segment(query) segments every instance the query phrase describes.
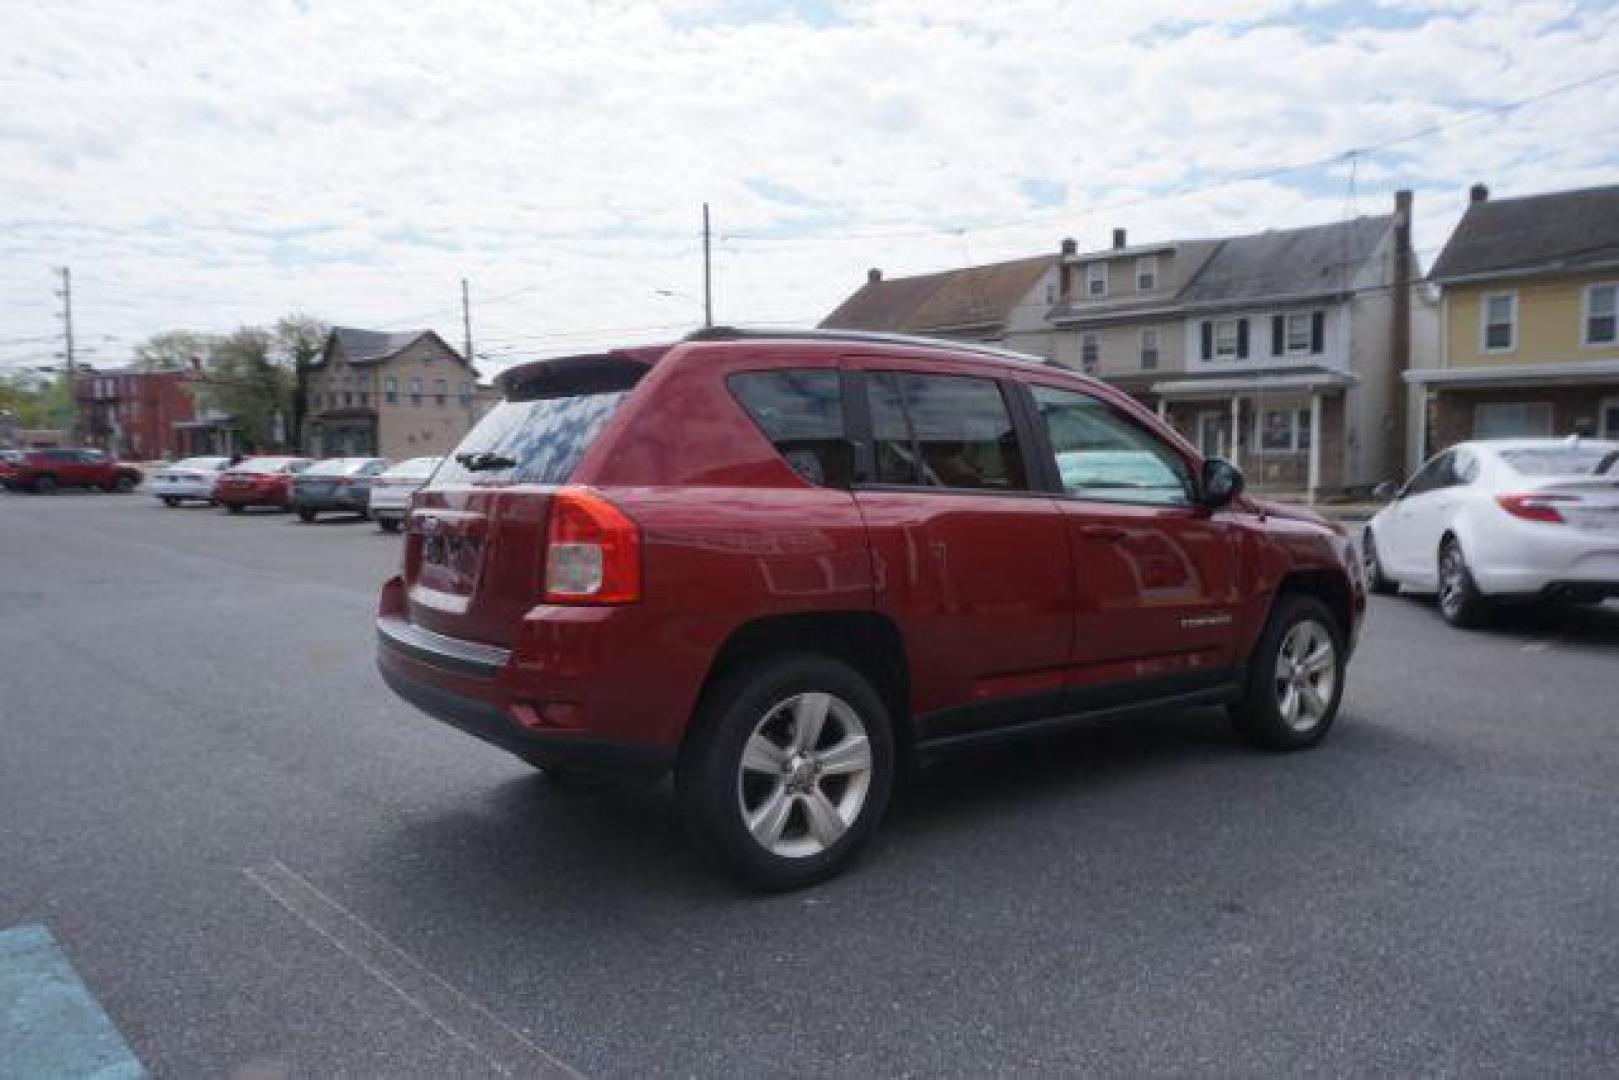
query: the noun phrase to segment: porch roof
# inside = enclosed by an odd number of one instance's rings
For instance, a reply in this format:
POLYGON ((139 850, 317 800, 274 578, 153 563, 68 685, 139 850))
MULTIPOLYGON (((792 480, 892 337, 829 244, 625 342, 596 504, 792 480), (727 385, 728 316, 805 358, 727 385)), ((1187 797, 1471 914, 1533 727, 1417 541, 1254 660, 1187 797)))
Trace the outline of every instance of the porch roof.
POLYGON ((1607 383, 1619 381, 1619 360, 1490 365, 1485 367, 1411 369, 1402 373, 1407 383, 1434 386, 1498 386, 1577 385, 1591 383, 1607 383))
POLYGON ((1306 372, 1266 373, 1261 372, 1225 377, 1174 380, 1154 383, 1150 391, 1164 398, 1197 398, 1280 391, 1318 391, 1339 392, 1359 382, 1355 375, 1339 371, 1312 371, 1306 372))

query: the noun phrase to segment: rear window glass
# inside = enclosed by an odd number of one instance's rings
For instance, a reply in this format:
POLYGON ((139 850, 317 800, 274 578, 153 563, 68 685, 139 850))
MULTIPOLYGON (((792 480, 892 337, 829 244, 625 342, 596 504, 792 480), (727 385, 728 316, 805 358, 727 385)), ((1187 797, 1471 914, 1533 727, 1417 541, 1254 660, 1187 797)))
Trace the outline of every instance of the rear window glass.
POLYGON ((224 467, 228 459, 220 457, 196 457, 179 460, 174 467, 201 471, 216 471, 224 467))
POLYGON ((348 476, 358 471, 367 463, 366 459, 329 459, 317 462, 304 471, 303 475, 310 476, 348 476))
POLYGON ((806 480, 818 486, 849 488, 854 454, 846 434, 842 400, 841 381, 838 372, 824 369, 776 371, 738 374, 727 380, 732 392, 789 465, 806 480))
POLYGON ((235 471, 249 473, 273 473, 281 471, 286 468, 290 459, 284 458, 259 458, 243 461, 235 467, 235 471))
POLYGON ((504 401, 493 408, 441 465, 432 480, 435 487, 453 484, 564 484, 600 430, 630 392, 625 390, 574 396, 547 397, 536 400, 504 401))
POLYGON ((1619 473, 1619 443, 1595 443, 1577 446, 1519 447, 1498 450, 1500 457, 1519 473, 1530 476, 1563 476, 1607 474, 1619 473))

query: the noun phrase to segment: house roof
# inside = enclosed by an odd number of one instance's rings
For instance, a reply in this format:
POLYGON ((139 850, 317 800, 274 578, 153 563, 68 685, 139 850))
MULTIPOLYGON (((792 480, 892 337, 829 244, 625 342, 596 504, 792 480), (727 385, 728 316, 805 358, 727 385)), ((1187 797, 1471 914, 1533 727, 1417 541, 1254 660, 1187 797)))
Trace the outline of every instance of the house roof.
POLYGON ((1183 284, 1193 279, 1213 254, 1219 250, 1222 242, 1217 240, 1188 240, 1126 249, 1114 249, 1073 257, 1068 261, 1083 263, 1117 257, 1126 258, 1139 253, 1173 253, 1175 281, 1169 283, 1176 291, 1149 295, 1123 294, 1109 299, 1092 299, 1078 292, 1054 306, 1047 318, 1064 323, 1119 320, 1163 314, 1180 303, 1179 290, 1183 284))
POLYGON ((1347 291, 1359 267, 1364 264, 1393 225, 1394 217, 1383 215, 1296 229, 1271 231, 1227 239, 1176 298, 1183 304, 1213 304, 1281 297, 1314 296, 1347 291))
POLYGON ((1440 283, 1461 278, 1601 266, 1619 263, 1619 184, 1610 186, 1544 194, 1520 198, 1471 202, 1435 264, 1429 277, 1440 283))
POLYGON ((464 359, 432 330, 377 331, 343 327, 333 327, 319 363, 327 362, 334 344, 340 348, 345 359, 351 364, 366 364, 384 361, 399 354, 425 336, 431 336, 458 359, 464 359))
POLYGON ((1055 254, 909 277, 868 281, 819 324, 822 329, 857 329, 896 332, 913 332, 1006 323, 1018 304, 1046 273, 1058 263, 1055 254))

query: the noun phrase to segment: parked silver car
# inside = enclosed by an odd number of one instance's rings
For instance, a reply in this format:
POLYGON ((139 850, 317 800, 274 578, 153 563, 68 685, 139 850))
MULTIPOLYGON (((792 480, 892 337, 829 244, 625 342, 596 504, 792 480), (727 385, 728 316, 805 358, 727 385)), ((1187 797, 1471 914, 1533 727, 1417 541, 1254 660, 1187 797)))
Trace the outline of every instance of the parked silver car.
POLYGON ((393 532, 399 529, 409 509, 412 495, 427 482, 442 460, 440 456, 412 458, 399 463, 375 477, 371 483, 369 498, 369 512, 383 531, 393 532))
POLYGON ((177 507, 182 501, 199 501, 212 504, 214 500, 214 485, 220 474, 228 467, 230 459, 226 457, 201 456, 187 458, 160 468, 153 473, 147 484, 147 491, 169 508, 177 507))

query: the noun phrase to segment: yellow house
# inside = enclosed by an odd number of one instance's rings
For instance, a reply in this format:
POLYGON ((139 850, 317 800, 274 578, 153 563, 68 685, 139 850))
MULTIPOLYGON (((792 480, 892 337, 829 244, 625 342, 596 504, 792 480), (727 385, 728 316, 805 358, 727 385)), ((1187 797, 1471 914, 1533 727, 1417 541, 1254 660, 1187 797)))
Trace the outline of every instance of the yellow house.
POLYGON ((1473 187, 1468 207, 1429 277, 1441 289, 1438 365, 1409 371, 1412 469, 1422 455, 1468 439, 1578 434, 1619 439, 1619 185, 1494 201, 1481 183, 1473 187))

